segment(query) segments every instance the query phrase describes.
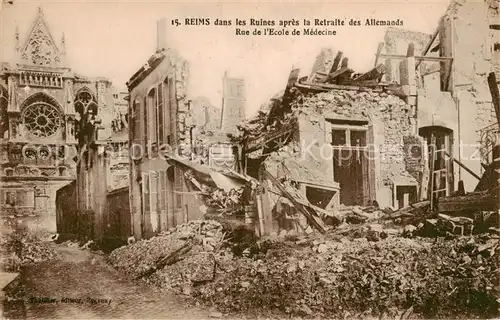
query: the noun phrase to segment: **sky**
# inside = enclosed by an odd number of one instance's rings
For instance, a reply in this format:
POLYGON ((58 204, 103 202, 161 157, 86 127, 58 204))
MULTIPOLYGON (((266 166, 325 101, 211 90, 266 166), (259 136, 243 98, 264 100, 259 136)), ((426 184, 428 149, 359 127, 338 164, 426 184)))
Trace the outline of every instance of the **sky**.
MULTIPOLYGON (((65 33, 67 62, 73 71, 89 77, 101 76, 110 79, 116 87, 126 90, 125 84, 156 50, 157 32, 157 20, 163 18, 167 21, 165 41, 169 47, 175 48, 190 65, 188 94, 192 97, 205 96, 216 106, 221 106, 222 79, 226 70, 229 76, 245 78, 247 115, 251 116, 259 109, 260 105, 285 87, 288 75, 293 66, 301 69, 300 76, 308 75, 317 55, 322 48, 331 48, 335 51, 341 50, 349 59, 349 66, 357 72, 364 72, 373 67, 377 46, 383 39, 385 27, 348 26, 328 27, 338 33, 334 36, 238 36, 235 31, 234 20, 265 19, 277 20, 304 19, 357 19, 402 20, 404 24, 402 28, 431 34, 435 31, 438 21, 449 4, 449 0, 419 1, 390 0, 381 2, 367 0, 361 1, 299 2, 294 1, 274 2, 223 2, 117 1, 45 1, 15 0, 13 5, 4 5, 0 14, 0 61, 12 61, 14 57, 14 34, 17 25, 20 36, 20 46, 24 44, 38 7, 42 8, 51 33, 59 46, 62 33, 65 33), (233 26, 172 26, 172 19, 203 18, 232 20, 233 26)), ((302 30, 302 25, 294 28, 302 30)))

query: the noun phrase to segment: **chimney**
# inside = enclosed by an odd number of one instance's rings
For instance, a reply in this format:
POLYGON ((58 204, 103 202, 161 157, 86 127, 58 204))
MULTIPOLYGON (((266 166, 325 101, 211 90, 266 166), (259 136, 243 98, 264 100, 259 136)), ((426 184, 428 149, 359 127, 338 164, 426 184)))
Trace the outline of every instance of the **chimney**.
POLYGON ((167 48, 166 39, 166 20, 167 19, 163 18, 157 21, 157 50, 165 49, 167 48))

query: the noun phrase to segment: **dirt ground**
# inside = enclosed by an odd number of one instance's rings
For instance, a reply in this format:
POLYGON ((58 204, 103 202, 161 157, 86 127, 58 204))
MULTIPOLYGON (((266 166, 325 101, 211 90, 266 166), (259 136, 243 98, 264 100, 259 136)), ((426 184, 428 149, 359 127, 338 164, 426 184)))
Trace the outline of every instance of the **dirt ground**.
POLYGON ((164 319, 205 319, 215 317, 213 312, 192 306, 187 301, 172 293, 158 292, 140 282, 134 283, 129 280, 121 279, 115 270, 105 263, 104 257, 78 248, 52 244, 61 256, 57 261, 46 262, 27 267, 22 271, 17 285, 7 293, 7 299, 4 303, 4 319, 108 319, 112 318, 131 319, 145 319, 149 318, 164 319))

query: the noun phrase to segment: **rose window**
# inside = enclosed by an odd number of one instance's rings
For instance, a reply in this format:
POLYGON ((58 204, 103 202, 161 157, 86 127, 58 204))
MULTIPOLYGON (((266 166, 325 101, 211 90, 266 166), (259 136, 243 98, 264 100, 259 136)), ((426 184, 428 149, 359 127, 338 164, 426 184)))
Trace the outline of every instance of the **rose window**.
POLYGON ((40 102, 32 105, 28 106, 24 112, 23 116, 25 128, 32 134, 38 137, 49 137, 54 135, 61 126, 61 118, 59 112, 57 108, 51 105, 44 103, 40 102))

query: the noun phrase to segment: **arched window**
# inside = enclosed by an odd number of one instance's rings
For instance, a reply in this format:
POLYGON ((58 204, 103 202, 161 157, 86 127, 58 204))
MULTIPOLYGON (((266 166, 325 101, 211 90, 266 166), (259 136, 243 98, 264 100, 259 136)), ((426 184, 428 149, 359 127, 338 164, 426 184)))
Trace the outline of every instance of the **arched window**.
POLYGON ((0 139, 5 138, 6 138, 5 134, 8 133, 8 116, 7 112, 8 96, 7 90, 1 85, 0 86, 0 139))
POLYGON ((159 83, 157 88, 157 92, 156 109, 158 121, 157 123, 158 139, 158 144, 160 145, 164 144, 164 116, 163 89, 163 83, 159 83))
POLYGON ((164 131, 164 142, 170 145, 172 143, 171 138, 171 129, 172 125, 171 124, 172 120, 171 116, 170 101, 171 98, 169 90, 169 78, 165 78, 162 85, 163 91, 163 103, 164 117, 163 121, 164 131))
POLYGON ((132 138, 134 142, 135 143, 139 144, 141 139, 141 135, 140 116, 140 105, 141 103, 140 98, 136 98, 133 102, 132 107, 132 118, 130 123, 133 125, 132 134, 132 138))
POLYGON ((97 107, 96 100, 93 94, 86 90, 81 90, 83 91, 78 92, 75 98, 75 111, 81 114, 82 115, 88 113, 97 114, 97 107))
POLYGON ((148 134, 150 138, 152 144, 158 143, 157 142, 157 128, 158 124, 157 123, 158 119, 157 108, 157 103, 156 88, 154 88, 149 91, 147 99, 147 105, 148 111, 151 116, 148 123, 148 134))
POLYGON ((147 97, 144 97, 143 106, 143 120, 142 124, 144 125, 142 126, 143 132, 143 140, 144 148, 146 149, 146 153, 148 152, 147 147, 148 149, 148 115, 149 111, 148 110, 147 97))

